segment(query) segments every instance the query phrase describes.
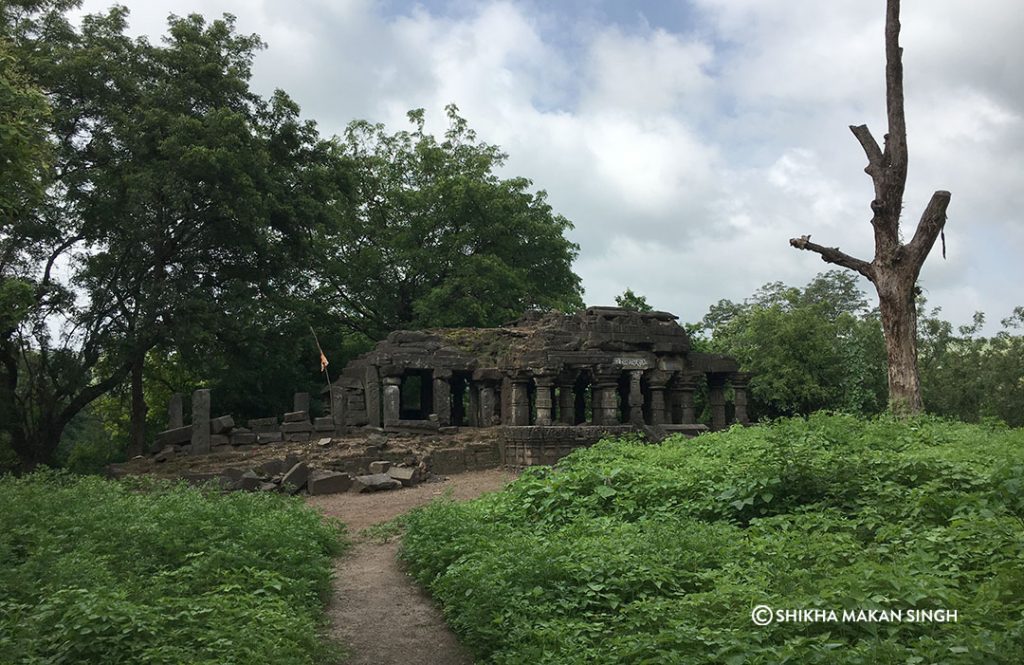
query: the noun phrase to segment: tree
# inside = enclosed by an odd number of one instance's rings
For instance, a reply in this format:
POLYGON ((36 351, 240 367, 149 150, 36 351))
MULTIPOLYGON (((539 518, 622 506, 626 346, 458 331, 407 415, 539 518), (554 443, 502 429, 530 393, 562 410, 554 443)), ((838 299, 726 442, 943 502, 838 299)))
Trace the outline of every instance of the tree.
POLYGON ((623 308, 639 312, 649 312, 653 309, 647 301, 645 296, 636 294, 629 287, 620 295, 615 297, 616 306, 623 308))
MULTIPOLYGON (((4 253, 20 257, 0 273, 5 285, 15 278, 31 285, 31 299, 17 325, 0 342, 6 389, 0 396, 10 417, 11 444, 26 465, 53 463, 63 428, 92 401, 130 380, 132 440, 138 453, 145 437, 146 405, 143 378, 151 350, 184 355, 193 369, 217 366, 211 356, 255 329, 264 329, 292 317, 285 305, 297 288, 310 245, 305 220, 324 216, 325 202, 338 199, 335 186, 342 163, 329 143, 320 140, 312 123, 298 121, 298 107, 281 91, 266 101, 248 90, 251 59, 261 44, 257 36, 236 35, 232 16, 208 23, 199 16, 169 19, 169 37, 160 45, 125 37, 126 9, 84 17, 80 31, 69 24, 64 13, 76 3, 26 0, 20 12, 1 13, 3 35, 9 35, 32 79, 50 100, 52 115, 45 127, 53 145, 52 183, 43 202, 13 218, 2 239, 4 253), (62 282, 51 269, 60 260, 67 262, 71 275, 62 282)), ((266 366, 269 361, 250 357, 248 363, 266 366)))
POLYGON ((742 304, 724 300, 711 307, 701 326, 702 331, 711 335, 711 339, 701 343, 702 350, 727 354, 736 358, 744 371, 752 371, 750 412, 753 418, 807 414, 822 408, 864 414, 876 413, 884 404, 884 345, 877 316, 869 310, 853 276, 837 271, 830 271, 818 276, 802 290, 778 282, 767 284, 742 304))
POLYGON ((789 240, 793 247, 818 253, 824 261, 856 271, 872 282, 878 294, 882 326, 886 343, 890 408, 896 413, 909 414, 921 412, 923 408, 917 362, 917 340, 916 283, 922 265, 944 227, 950 196, 948 191, 936 191, 927 206, 909 243, 904 244, 900 238, 900 218, 907 174, 908 158, 903 88, 902 49, 899 45, 899 0, 888 0, 885 27, 886 89, 888 129, 882 150, 865 125, 849 127, 866 153, 869 162, 864 171, 871 176, 874 186, 874 198, 871 203, 875 248, 875 257, 869 262, 848 255, 835 248, 812 243, 809 235, 789 240))
POLYGON ((553 212, 543 191, 530 193, 531 182, 524 178, 499 178, 495 173, 507 156, 496 146, 479 142, 454 105, 447 106, 449 126, 441 141, 424 131, 424 112, 418 109, 407 114, 415 129, 388 135, 383 126, 360 121, 350 124, 339 147, 352 169, 347 211, 318 231, 321 250, 312 268, 315 281, 322 286, 315 297, 330 304, 332 316, 350 331, 377 340, 396 329, 448 326, 495 326, 515 318, 528 309, 575 309, 582 306, 580 279, 570 268, 579 248, 564 236, 572 223, 553 212))

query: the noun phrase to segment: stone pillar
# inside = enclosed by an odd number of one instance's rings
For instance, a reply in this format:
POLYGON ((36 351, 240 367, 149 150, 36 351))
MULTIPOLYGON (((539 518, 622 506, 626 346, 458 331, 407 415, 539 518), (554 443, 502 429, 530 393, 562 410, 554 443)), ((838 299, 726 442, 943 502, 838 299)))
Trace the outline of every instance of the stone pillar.
POLYGON ((552 424, 553 391, 555 380, 553 375, 546 374, 535 377, 536 393, 536 425, 548 426, 552 424))
POLYGON ((178 429, 184 427, 183 412, 183 395, 180 393, 174 393, 171 397, 168 404, 168 430, 173 429, 178 429))
POLYGON ((665 393, 669 379, 671 378, 671 373, 660 370, 653 370, 647 373, 649 387, 651 392, 651 425, 658 425, 671 423, 671 412, 666 413, 666 409, 665 393))
POLYGON ((593 371, 592 400, 593 421, 595 425, 618 425, 618 410, 616 398, 618 387, 618 378, 621 371, 617 368, 609 368, 600 366, 593 371))
POLYGON ((628 399, 629 413, 629 420, 632 425, 637 426, 644 426, 644 421, 643 411, 644 399, 641 387, 641 378, 644 370, 630 370, 630 387, 628 399))
POLYGON ((364 386, 365 390, 364 396, 368 425, 374 427, 380 427, 382 423, 381 414, 381 406, 380 381, 377 366, 370 365, 366 369, 364 386))
POLYGON ((451 370, 445 369, 435 369, 433 373, 434 381, 434 386, 433 394, 434 402, 433 406, 439 422, 440 426, 449 426, 451 423, 451 388, 450 379, 452 375, 451 370))
POLYGON ((747 410, 747 388, 752 375, 749 373, 736 372, 731 376, 730 382, 734 392, 735 421, 743 425, 749 425, 749 418, 747 410))
POLYGON ((194 392, 192 398, 192 432, 191 436, 192 454, 200 454, 209 453, 211 444, 210 435, 211 398, 209 389, 201 389, 194 392))
POLYGON ((489 427, 493 425, 495 408, 495 390, 493 385, 489 382, 479 384, 479 408, 480 414, 479 421, 481 427, 489 427))
POLYGON ((331 415, 336 433, 341 433, 345 426, 345 414, 347 398, 344 389, 340 386, 332 385, 330 393, 331 415))
POLYGON ((293 412, 306 412, 308 415, 310 408, 310 394, 306 392, 294 393, 293 400, 293 412))
POLYGON ((691 372, 679 372, 672 380, 670 384, 670 408, 674 410, 678 408, 679 412, 679 424, 695 424, 696 420, 694 401, 694 393, 696 389, 698 375, 691 372))
POLYGON ((725 399, 724 389, 726 381, 727 375, 716 373, 708 374, 709 392, 709 402, 711 407, 712 417, 711 429, 714 431, 725 429, 727 424, 726 420, 725 399))
POLYGON ((511 380, 510 414, 508 424, 515 426, 524 426, 529 425, 530 408, 529 399, 529 383, 531 379, 528 373, 514 373, 511 380))
POLYGON ((401 377, 392 375, 383 377, 383 423, 385 427, 397 425, 400 418, 400 395, 401 377))
POLYGON ((578 377, 578 371, 566 370, 561 373, 558 378, 558 388, 559 392, 558 403, 558 419, 560 423, 568 425, 576 425, 576 408, 575 383, 578 377))

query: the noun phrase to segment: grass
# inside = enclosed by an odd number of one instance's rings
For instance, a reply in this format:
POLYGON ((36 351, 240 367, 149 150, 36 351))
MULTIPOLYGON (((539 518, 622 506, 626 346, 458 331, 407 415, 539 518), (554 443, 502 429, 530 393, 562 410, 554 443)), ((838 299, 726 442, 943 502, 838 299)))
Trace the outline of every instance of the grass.
POLYGON ((338 657, 338 652, 320 634, 323 604, 330 589, 331 558, 343 549, 340 526, 327 523, 295 498, 259 493, 219 493, 178 485, 150 482, 120 482, 42 471, 20 479, 3 477, 0 485, 0 662, 23 663, 315 663, 338 657))
POLYGON ((408 516, 402 554, 416 578, 440 601, 450 624, 483 663, 1017 663, 1024 641, 1024 432, 926 419, 910 422, 820 414, 651 446, 631 440, 606 441, 563 460, 559 467, 530 469, 504 491, 464 504, 438 502, 408 516), (957 622, 775 622, 760 628, 751 621, 751 609, 761 604, 783 609, 872 610, 956 609, 957 622))

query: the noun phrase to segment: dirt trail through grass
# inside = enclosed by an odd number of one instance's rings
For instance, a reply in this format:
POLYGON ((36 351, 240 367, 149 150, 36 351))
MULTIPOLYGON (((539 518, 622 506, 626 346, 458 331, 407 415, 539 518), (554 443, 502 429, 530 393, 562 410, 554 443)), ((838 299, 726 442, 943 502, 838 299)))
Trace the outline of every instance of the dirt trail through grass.
POLYGON ((510 473, 498 469, 454 475, 445 483, 430 483, 397 491, 362 495, 349 494, 309 497, 308 502, 327 514, 338 518, 347 524, 356 545, 335 563, 335 593, 328 610, 334 635, 346 645, 351 655, 346 665, 387 665, 392 663, 406 665, 460 665, 473 663, 470 654, 458 642, 444 621, 441 611, 404 571, 396 557, 399 545, 395 538, 386 543, 360 537, 360 532, 367 527, 389 520, 450 491, 455 500, 467 500, 500 488, 513 478, 510 473))

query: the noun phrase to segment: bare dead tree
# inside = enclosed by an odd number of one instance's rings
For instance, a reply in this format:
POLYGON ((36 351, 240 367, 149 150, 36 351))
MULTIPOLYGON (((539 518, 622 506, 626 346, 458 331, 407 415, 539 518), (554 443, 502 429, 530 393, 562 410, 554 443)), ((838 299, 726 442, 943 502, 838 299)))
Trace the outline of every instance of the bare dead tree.
POLYGON ((857 271, 873 283, 878 295, 884 335, 887 349, 889 397, 890 409, 901 414, 919 413, 923 408, 917 365, 917 318, 915 302, 916 284, 922 266, 946 222, 946 211, 951 196, 948 191, 936 191, 932 196, 909 243, 901 242, 899 228, 908 164, 903 84, 902 49, 899 45, 900 20, 900 0, 888 0, 885 25, 886 89, 888 132, 884 138, 884 149, 879 147, 866 125, 849 127, 867 155, 868 164, 864 171, 871 176, 874 186, 874 199, 871 204, 875 246, 875 257, 869 262, 847 255, 835 247, 827 247, 811 242, 808 236, 790 239, 791 246, 819 254, 824 261, 857 271))

